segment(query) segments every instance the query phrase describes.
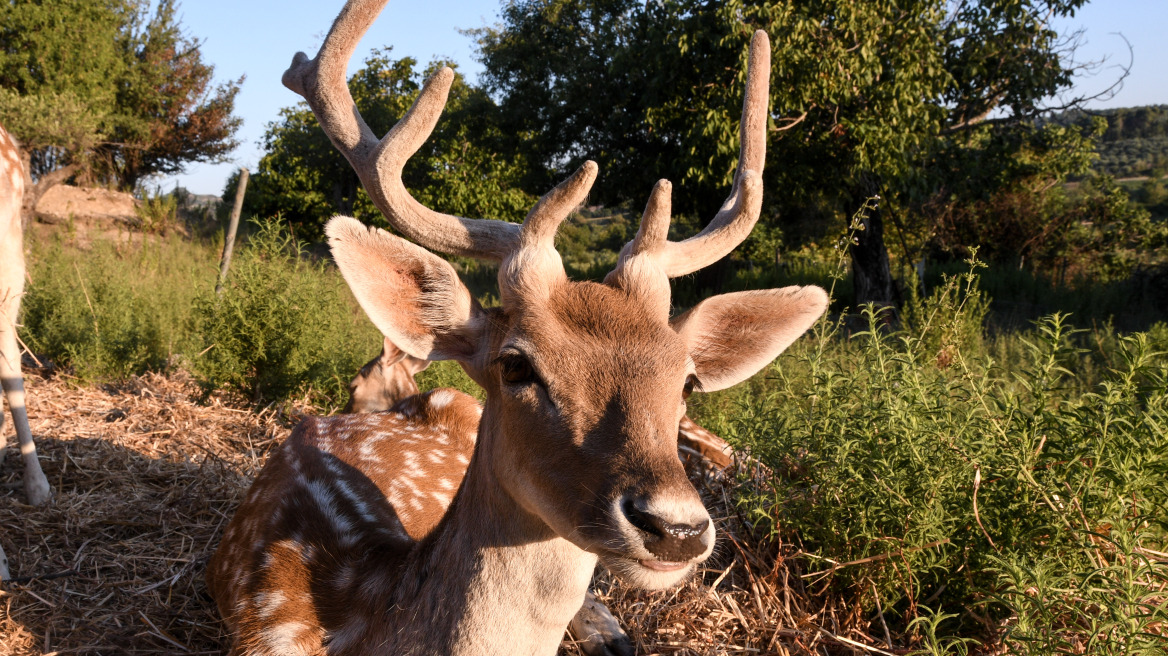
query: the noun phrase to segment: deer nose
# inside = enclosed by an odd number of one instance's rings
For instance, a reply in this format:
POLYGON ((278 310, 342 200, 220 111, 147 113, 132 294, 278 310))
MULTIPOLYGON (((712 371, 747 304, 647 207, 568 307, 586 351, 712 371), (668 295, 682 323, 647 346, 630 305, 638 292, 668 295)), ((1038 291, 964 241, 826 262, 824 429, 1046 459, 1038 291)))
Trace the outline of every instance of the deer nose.
POLYGON ((704 554, 709 546, 709 518, 703 508, 701 519, 680 522, 663 517, 660 511, 654 512, 647 500, 626 498, 621 505, 622 511, 628 521, 640 533, 645 548, 662 561, 677 562, 685 562, 704 554))

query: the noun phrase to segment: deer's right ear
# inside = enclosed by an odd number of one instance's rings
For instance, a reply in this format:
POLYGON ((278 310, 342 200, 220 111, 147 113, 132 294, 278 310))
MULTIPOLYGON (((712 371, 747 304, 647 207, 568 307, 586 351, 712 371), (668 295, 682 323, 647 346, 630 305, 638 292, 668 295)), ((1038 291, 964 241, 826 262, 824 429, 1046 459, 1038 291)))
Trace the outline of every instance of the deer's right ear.
POLYGON ((426 360, 470 360, 477 351, 486 326, 484 311, 462 283, 451 265, 441 258, 411 243, 380 229, 366 226, 353 218, 338 216, 329 221, 325 230, 335 262, 359 303, 374 324, 389 341, 410 356, 426 360))

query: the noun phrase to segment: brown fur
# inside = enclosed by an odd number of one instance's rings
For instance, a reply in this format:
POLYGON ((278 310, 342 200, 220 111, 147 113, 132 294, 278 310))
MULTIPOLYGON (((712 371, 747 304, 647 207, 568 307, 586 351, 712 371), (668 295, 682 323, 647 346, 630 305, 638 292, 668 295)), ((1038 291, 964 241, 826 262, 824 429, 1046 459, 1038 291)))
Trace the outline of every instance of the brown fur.
POLYGON ((340 630, 344 621, 329 610, 347 610, 345 604, 329 604, 330 597, 345 598, 371 569, 363 563, 367 551, 404 553, 438 524, 462 481, 475 440, 481 410, 475 398, 446 388, 405 399, 383 413, 305 420, 271 458, 226 529, 224 540, 208 565, 208 585, 230 627, 245 639, 241 653, 280 653, 264 642, 264 628, 273 615, 264 608, 279 608, 280 624, 301 623, 305 627, 292 637, 305 654, 319 649, 327 632, 340 630), (320 490, 326 487, 334 496, 333 515, 351 521, 353 542, 345 540, 319 502, 320 490), (313 496, 313 486, 328 480, 313 496), (323 589, 312 581, 328 582, 323 589))
POLYGON ((408 355, 396 347, 389 339, 385 339, 381 353, 362 367, 349 385, 350 398, 342 412, 347 413, 361 413, 387 410, 397 402, 420 392, 414 377, 429 365, 428 361, 418 359, 408 355))

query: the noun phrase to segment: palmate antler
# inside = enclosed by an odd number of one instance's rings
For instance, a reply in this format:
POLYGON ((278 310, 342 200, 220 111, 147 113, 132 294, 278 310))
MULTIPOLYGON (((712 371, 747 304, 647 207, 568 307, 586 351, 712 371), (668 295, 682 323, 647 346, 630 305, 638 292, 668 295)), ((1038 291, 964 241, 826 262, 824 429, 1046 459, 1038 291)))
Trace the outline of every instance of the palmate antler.
MULTIPOLYGON (((316 59, 298 52, 283 77, 283 84, 305 98, 331 142, 348 160, 377 207, 400 233, 424 248, 438 252, 504 262, 502 278, 519 250, 538 249, 551 256, 555 229, 586 196, 596 176, 596 163, 589 161, 536 204, 521 227, 502 221, 457 217, 425 208, 408 193, 401 179, 404 164, 428 138, 443 110, 454 73, 446 66, 427 80, 417 100, 399 122, 380 141, 361 117, 347 87, 344 71, 359 41, 380 13, 388 0, 349 0, 334 22, 316 59)), ((758 30, 752 39, 740 136, 740 158, 729 198, 702 233, 678 243, 667 241, 671 184, 663 179, 654 188, 636 237, 622 250, 617 266, 605 281, 617 287, 648 292, 668 309, 668 278, 691 273, 724 257, 748 236, 761 212, 761 173, 765 160, 770 45, 766 34, 758 30)), ((549 257, 523 257, 524 267, 530 268, 533 261, 553 266, 562 277, 562 264, 549 257)), ((510 280, 533 273, 515 270, 510 280)))

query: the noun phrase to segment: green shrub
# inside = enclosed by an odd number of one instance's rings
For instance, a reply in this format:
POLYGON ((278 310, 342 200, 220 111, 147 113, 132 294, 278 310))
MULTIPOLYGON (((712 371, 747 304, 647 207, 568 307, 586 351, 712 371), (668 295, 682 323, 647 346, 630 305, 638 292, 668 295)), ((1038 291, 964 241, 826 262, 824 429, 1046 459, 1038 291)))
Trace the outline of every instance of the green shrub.
POLYGON ((1168 381, 1168 357, 1150 347, 1161 335, 1107 336, 1109 364, 1092 387, 1079 384, 1070 368, 1085 357, 1063 315, 1044 318, 1028 336, 1014 337, 1021 360, 1004 369, 979 348, 980 340, 954 339, 985 314, 974 281, 949 280, 948 290, 933 294, 933 309, 944 321, 918 321, 904 332, 889 333, 869 310, 869 331, 845 339, 826 321, 732 400, 710 399, 695 406, 700 419, 752 453, 774 473, 767 485, 744 484, 740 490, 741 511, 761 530, 779 534, 801 546, 808 583, 865 607, 864 616, 872 617, 878 593, 886 616, 921 653, 965 653, 965 639, 1001 640, 1015 653, 1153 654, 1168 648, 1161 633, 1168 617, 1168 381), (945 359, 938 358, 938 345, 949 345, 945 359))
POLYGON ((141 224, 141 231, 148 233, 159 233, 164 234, 177 221, 178 201, 178 194, 164 194, 159 188, 152 193, 143 191, 143 197, 134 209, 141 224))
POLYGON ((47 356, 61 366, 72 367, 83 380, 108 380, 165 368, 172 355, 184 352, 189 339, 185 329, 200 280, 209 280, 214 270, 208 265, 209 253, 203 247, 176 239, 149 240, 137 245, 96 242, 89 250, 82 250, 57 238, 46 242, 30 239, 29 282, 23 302, 23 337, 33 352, 47 356))
POLYGON ((302 246, 277 219, 256 222, 250 241, 238 249, 221 296, 206 289, 195 302, 192 330, 203 343, 190 365, 206 389, 226 388, 244 394, 255 403, 302 395, 321 406, 340 406, 347 397, 347 384, 361 365, 375 354, 380 338, 353 299, 338 271, 306 258, 302 246))

